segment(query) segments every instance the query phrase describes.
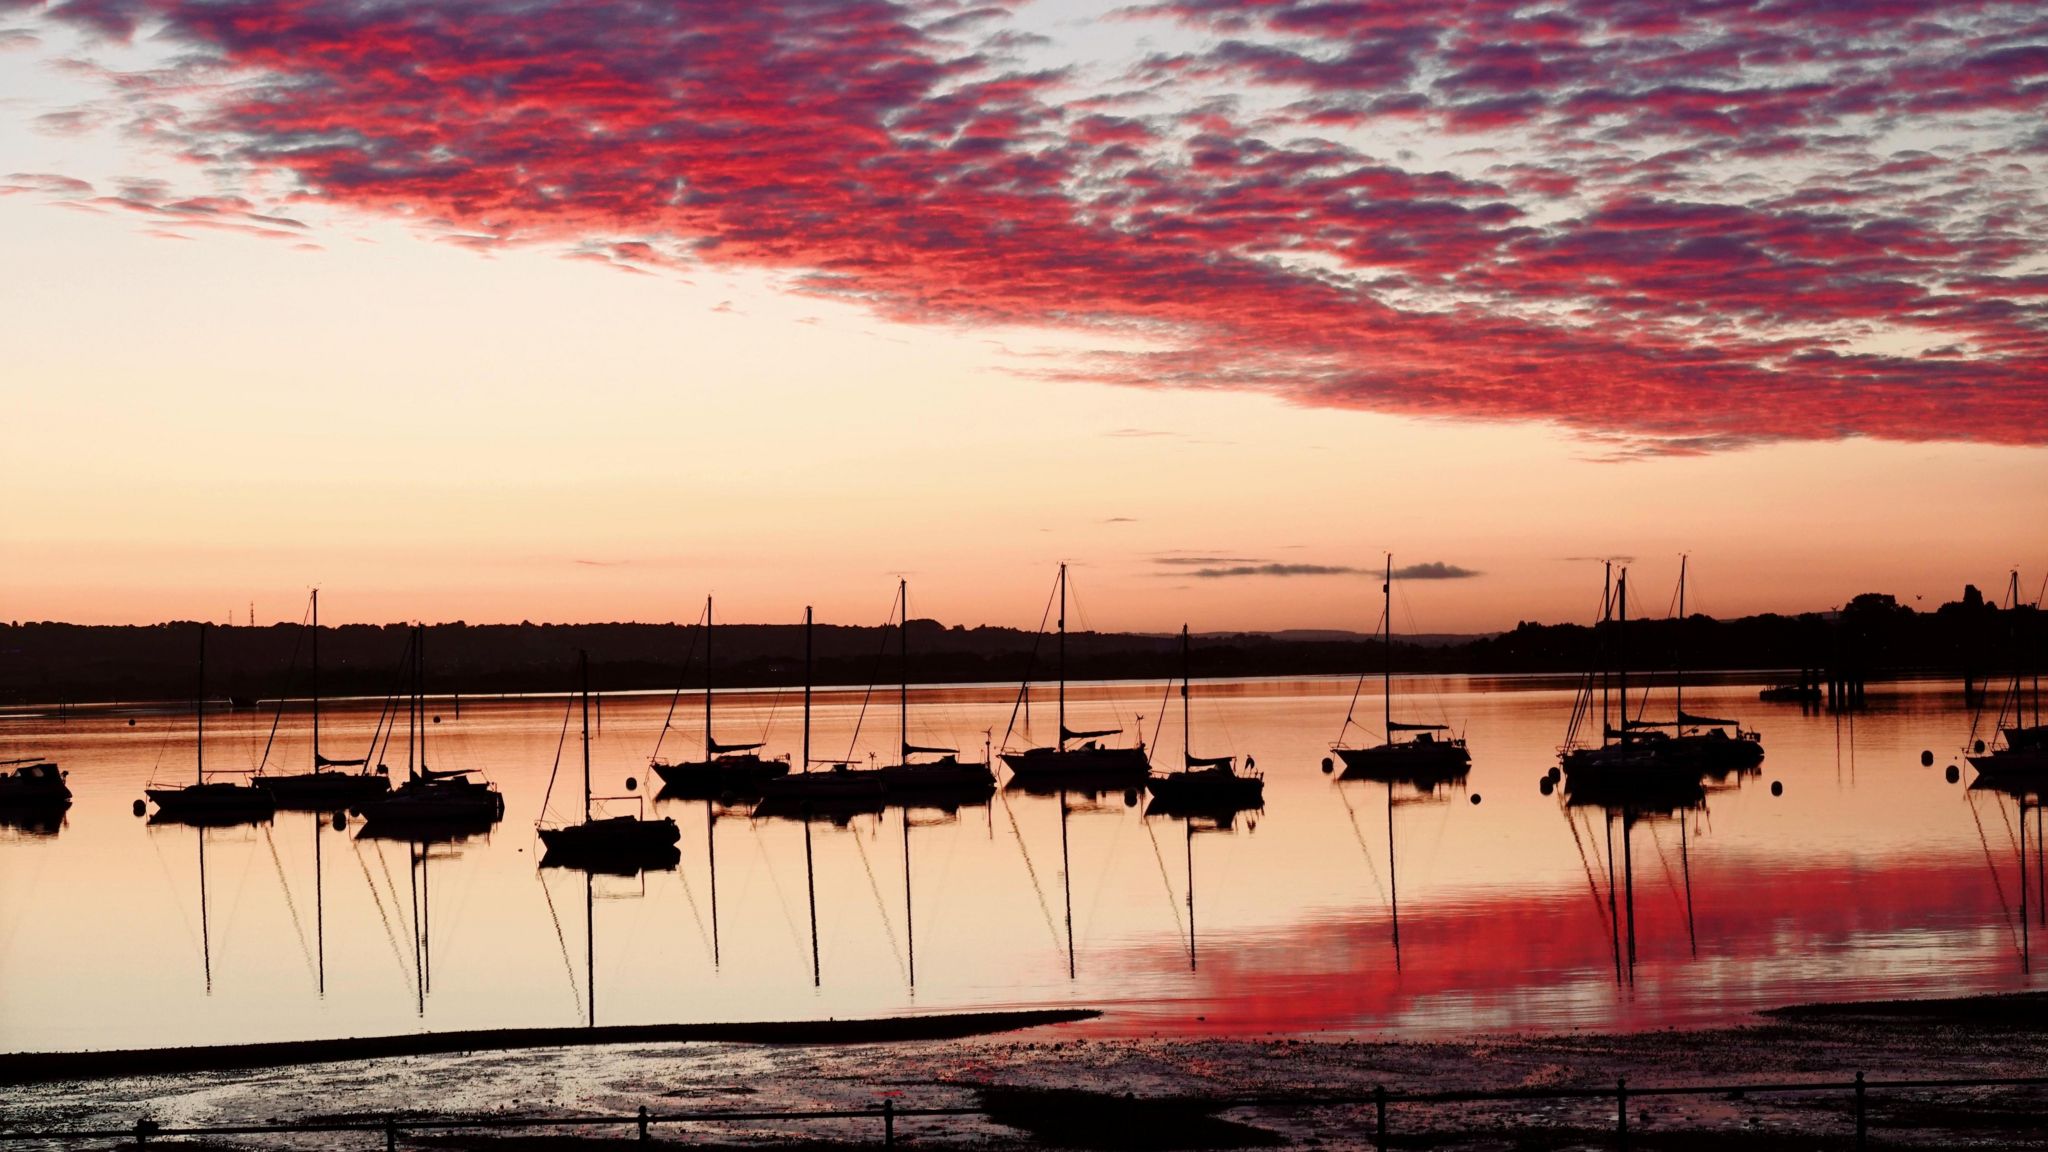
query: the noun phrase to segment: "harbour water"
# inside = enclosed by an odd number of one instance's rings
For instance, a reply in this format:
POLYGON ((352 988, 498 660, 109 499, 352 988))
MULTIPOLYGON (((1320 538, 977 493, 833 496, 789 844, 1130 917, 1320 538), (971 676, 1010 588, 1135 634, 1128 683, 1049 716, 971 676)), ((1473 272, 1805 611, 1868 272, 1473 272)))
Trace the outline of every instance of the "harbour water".
MULTIPOLYGON (((1492 1030, 1635 1029, 1737 1021, 1760 1007, 1820 1000, 2022 989, 2043 927, 2031 801, 2023 870, 2016 800, 1945 779, 1971 723, 1956 683, 1873 684, 1866 711, 1839 715, 1758 702, 1756 682, 1687 685, 1687 710, 1743 717, 1769 750, 1760 773, 1715 787, 1696 811, 1622 814, 1572 806, 1541 789, 1572 705, 1564 678, 1396 679, 1399 714, 1449 722, 1469 739, 1474 765, 1464 782, 1432 793, 1326 776, 1321 764, 1353 698, 1349 679, 1197 681, 1194 751, 1252 757, 1267 780, 1264 807, 1224 823, 1146 816, 1143 796, 1000 793, 986 806, 854 816, 843 823, 756 818, 742 805, 662 799, 644 787, 600 810, 673 816, 683 852, 677 868, 626 877, 539 868, 535 827, 559 755, 551 819, 578 816, 581 756, 565 699, 433 701, 428 751, 434 768, 474 768, 504 791, 507 815, 488 836, 423 844, 363 837, 361 818, 282 811, 269 823, 209 829, 151 822, 130 810, 148 782, 190 780, 194 753, 190 712, 114 710, 0 719, 0 758, 39 753, 66 769, 76 801, 56 829, 0 824, 0 1050, 76 1050, 587 1023, 609 1024, 848 1017, 1006 1006, 1103 1008, 1095 1031, 1128 1035, 1323 1032, 1419 1037, 1492 1030)), ((658 735, 666 758, 701 751, 700 701, 685 695, 665 736, 668 695, 606 696, 592 747, 597 792, 624 796, 627 776, 645 782, 658 735)), ((910 739, 979 757, 1012 719, 1014 687, 913 688, 910 739)), ((311 760, 305 713, 256 710, 208 715, 208 767, 302 766, 311 760)), ((1178 703, 1155 684, 1070 686, 1071 726, 1142 729, 1162 765, 1180 763, 1178 703)), ((841 690, 818 695, 815 752, 863 762, 895 741, 894 699, 841 690)), ((800 715, 796 691, 720 694, 718 737, 795 751, 800 715)), ((353 758, 368 742, 378 705, 329 703, 322 707, 322 751, 353 758)), ((1041 735, 1052 729, 1049 693, 1031 707, 1041 735)), ((1378 717, 1377 683, 1368 682, 1357 714, 1378 717)))

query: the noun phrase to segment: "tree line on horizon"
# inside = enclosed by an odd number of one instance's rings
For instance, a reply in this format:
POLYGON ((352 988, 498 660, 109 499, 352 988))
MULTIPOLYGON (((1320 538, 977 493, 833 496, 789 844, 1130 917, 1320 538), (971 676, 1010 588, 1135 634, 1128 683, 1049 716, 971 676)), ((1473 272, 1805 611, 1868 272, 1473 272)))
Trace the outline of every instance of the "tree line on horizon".
MULTIPOLYGON (((1932 674, 1991 676, 2040 658, 2042 613, 2030 606, 2004 611, 1971 586, 1960 599, 1921 613, 1880 592, 1856 596, 1838 613, 1766 614, 1722 620, 1703 615, 1629 621, 1618 652, 1632 670, 1852 669, 1868 677, 1932 674)), ((471 624, 426 625, 424 646, 429 692, 477 695, 562 691, 574 684, 578 651, 589 655, 594 690, 700 689, 706 675, 701 624, 471 624)), ((195 688, 196 622, 128 626, 0 622, 0 705, 190 699, 195 688)), ((1524 621, 1503 633, 1458 639, 1394 642, 1391 665, 1399 673, 1579 673, 1608 662, 1614 628, 1524 621)), ((910 679, 924 684, 1050 680, 1056 667, 1053 635, 1000 626, 968 627, 915 618, 909 622, 910 679)), ((1389 659, 1379 639, 1352 634, 1243 632, 1200 635, 1190 656, 1197 678, 1376 673, 1389 659)), ((309 629, 295 621, 263 626, 216 626, 209 642, 208 694, 244 702, 310 691, 309 629)), ((327 696, 383 696, 398 686, 411 624, 322 626, 320 691, 327 696)), ((722 688, 786 686, 803 680, 804 630, 800 624, 719 624, 715 630, 711 678, 722 688)), ((1066 668, 1070 680, 1167 679, 1182 672, 1178 635, 1084 632, 1068 634, 1066 668)), ((890 683, 901 676, 899 628, 818 624, 813 631, 813 681, 822 687, 890 683)))

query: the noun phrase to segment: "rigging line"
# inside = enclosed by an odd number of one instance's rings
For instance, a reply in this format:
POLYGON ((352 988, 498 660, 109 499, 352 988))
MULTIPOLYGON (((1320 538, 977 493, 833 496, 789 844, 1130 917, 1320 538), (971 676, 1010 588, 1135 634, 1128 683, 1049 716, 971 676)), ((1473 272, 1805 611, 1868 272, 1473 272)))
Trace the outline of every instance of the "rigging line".
POLYGON ((268 758, 277 734, 289 695, 289 686, 293 683, 292 679, 311 609, 310 604, 303 614, 299 629, 295 631, 294 643, 286 672, 287 691, 281 692, 262 754, 257 764, 258 772, 267 766, 268 758))
MULTIPOLYGON (((1682 908, 1684 899, 1675 870, 1671 868, 1665 848, 1657 834, 1656 825, 1647 821, 1652 841, 1652 846, 1658 857, 1668 889, 1673 897, 1675 905, 1682 908)), ((1679 818, 1685 819, 1682 811, 1679 818)))
POLYGON ((697 929, 706 960, 714 959, 714 952, 703 914, 694 894, 688 878, 688 869, 678 866, 675 871, 680 887, 697 929))
POLYGON ((1607 917, 1607 910, 1602 902, 1593 859, 1588 860, 1586 843, 1580 836, 1578 822, 1571 816, 1571 811, 1560 802, 1560 810, 1564 814, 1573 837, 1589 886, 1589 892, 1604 932, 1612 933, 1607 917))
MULTIPOLYGON (((658 761, 662 744, 669 730, 693 661, 698 633, 693 630, 687 633, 689 640, 684 661, 678 675, 677 685, 670 702, 653 751, 649 759, 650 766, 658 761)), ((708 609, 708 603, 705 609, 701 610, 696 624, 701 625, 704 620, 704 614, 708 609)))
POLYGON ((394 960, 398 964, 402 976, 410 981, 411 975, 399 950, 395 931, 388 915, 381 895, 377 890, 374 879, 368 869, 361 852, 361 840, 354 838, 349 839, 353 853, 373 898, 373 904, 384 927, 394 960))
POLYGON ((222 929, 221 935, 224 943, 229 938, 238 917, 240 907, 247 890, 249 881, 254 869, 249 854, 245 853, 241 869, 222 929))
POLYGON ((1063 952, 1064 944, 1050 909, 1048 899, 1024 841, 1014 810, 1009 801, 1007 791, 999 790, 997 794, 1001 801, 1011 830, 1020 850, 1020 854, 1056 951, 1063 952))
MULTIPOLYGON (((181 893, 173 902, 188 936, 188 942, 196 954, 202 950, 202 944, 198 933, 194 931, 191 920, 185 909, 181 893)), ((175 892, 177 885, 164 858, 162 849, 153 835, 149 839, 157 862, 167 884, 175 892)), ((194 829, 199 835, 204 836, 204 828, 194 829)), ((202 900, 205 895, 202 888, 202 900)))
MULTIPOLYGON (((1052 609, 1058 586, 1057 581, 1050 592, 1027 661, 1025 672, 1007 724, 1002 742, 998 747, 1007 747, 1010 737, 1015 729, 1017 718, 1026 701, 1039 650, 1044 638, 1046 622, 1051 618, 1052 609)), ((1026 738, 1030 739, 1027 727, 1026 738)))
MULTIPOLYGON (((1370 673, 1362 669, 1354 684, 1354 690, 1351 696, 1343 726, 1335 743, 1342 744, 1347 737, 1351 727, 1355 725, 1355 707, 1362 693, 1363 685, 1370 673)), ((1375 632, 1384 640, 1384 627, 1386 620, 1386 611, 1383 605, 1382 614, 1376 619, 1375 632)))
MULTIPOLYGON (((383 842, 378 842, 376 854, 390 899, 390 907, 395 912, 398 902, 395 886, 395 880, 390 871, 388 858, 383 851, 383 842)), ((418 944, 416 938, 412 945, 414 956, 408 974, 415 989, 419 987, 421 975, 418 953, 418 944)), ((405 845, 408 856, 409 882, 413 879, 410 874, 412 863, 412 844, 408 840, 405 845)), ((413 901, 416 910, 417 899, 415 894, 413 901)))
POLYGON ((866 712, 872 700, 879 675, 888 650, 888 629, 896 618, 896 600, 892 594, 892 604, 882 628, 883 635, 871 671, 870 677, 849 743, 845 762, 852 763, 866 712))
MULTIPOLYGON (((1123 820, 1119 820, 1101 868, 1094 891, 1090 894, 1088 906, 1085 911, 1085 923, 1080 942, 1087 943, 1092 938, 1090 930, 1097 919, 1100 903, 1110 875, 1111 865, 1115 862, 1118 849, 1127 826, 1123 820)), ((1143 818, 1141 813, 1138 818, 1141 823, 1143 818)))
POLYGON ((559 767, 566 744, 566 736, 575 707, 575 702, 573 698, 565 707, 565 712, 558 740, 558 745, 544 794, 542 807, 536 825, 546 818, 551 800, 552 789, 556 781, 559 767))
POLYGON ((1374 883, 1376 892, 1384 905, 1390 905, 1385 885, 1378 875, 1376 865, 1373 861, 1370 849, 1357 819, 1355 810, 1342 783, 1338 781, 1336 789, 1345 808, 1356 840, 1367 864, 1369 873, 1374 883))
POLYGON ((1170 910, 1176 926, 1177 935, 1184 944, 1188 944, 1188 933, 1181 912, 1181 904, 1173 890, 1171 880, 1163 859, 1163 854, 1158 844, 1151 823, 1147 820, 1146 829, 1164 887, 1170 910))
MULTIPOLYGON (((782 911, 785 923, 789 930, 792 943, 797 950, 800 964, 809 958, 809 943, 804 930, 798 927, 791 909, 791 903, 781 884, 766 846, 760 836, 750 836, 749 840, 753 843, 761 859, 762 867, 774 892, 778 909, 782 911)), ((741 903, 747 899, 747 883, 753 878, 750 871, 743 878, 743 884, 738 896, 741 903)))
MULTIPOLYGON (((391 688, 387 692, 377 727, 373 731, 365 759, 370 764, 383 765, 396 729, 398 702, 400 695, 408 693, 408 671, 415 641, 409 633, 407 642, 392 672, 391 688), (378 741, 380 729, 382 740, 381 748, 378 741)), ((396 902, 394 889, 393 907, 396 902)))
POLYGON ((559 947, 575 1004, 578 1021, 587 1024, 585 1000, 577 980, 573 963, 566 944, 566 938, 548 885, 543 874, 540 884, 557 938, 559 947))
POLYGON ((853 838, 871 889, 886 937, 890 946, 892 958, 896 961, 900 975, 907 979, 907 969, 888 914, 887 904, 881 893, 861 836, 856 830, 853 838))
MULTIPOLYGON (((1987 865, 1991 873, 1995 890, 2001 906, 2002 919, 2012 935, 2012 942, 2016 951, 2021 951, 2022 947, 2019 938, 2019 930, 2014 926, 2011 915, 2012 909, 2004 891, 2000 869, 1991 852, 1973 793, 1966 789, 1964 793, 1977 829, 1987 865)), ((2003 809, 2001 801, 1999 808, 2002 817, 2003 809)))
POLYGON ((269 828, 264 827, 263 837, 280 883, 286 906, 307 966, 308 975, 316 975, 311 948, 307 941, 302 921, 300 917, 275 844, 275 840, 269 828))

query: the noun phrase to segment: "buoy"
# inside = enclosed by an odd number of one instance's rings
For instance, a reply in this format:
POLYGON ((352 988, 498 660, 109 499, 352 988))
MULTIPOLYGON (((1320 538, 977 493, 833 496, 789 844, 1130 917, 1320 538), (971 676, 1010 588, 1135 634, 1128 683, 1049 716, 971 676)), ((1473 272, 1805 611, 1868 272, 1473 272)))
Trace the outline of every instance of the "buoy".
POLYGON ((345 830, 347 821, 345 813, 338 811, 332 815, 332 825, 335 830, 340 831, 345 830))
POLYGON ((1955 783, 1959 781, 1960 776, 1959 767, 1953 764, 1947 767, 1945 775, 1947 782, 1951 783, 1955 783))
POLYGON ((1974 751, 1979 754, 1985 753, 1986 745, 1982 739, 1977 739, 1974 744, 1974 751))
POLYGON ((1470 803, 1475 806, 1480 804, 1482 800, 1481 794, 1473 793, 1470 798, 1470 803))
POLYGON ((1771 792, 1773 796, 1782 796, 1783 792, 1783 786, 1781 781, 1773 781, 1771 785, 1771 792))
POLYGON ((1561 767, 1554 765, 1548 770, 1548 778, 1554 783, 1558 782, 1561 778, 1561 767))
POLYGON ((1138 801, 1138 792, 1134 789, 1127 789, 1123 795, 1123 800, 1127 808, 1136 806, 1138 801))
POLYGON ((440 724, 442 720, 441 716, 437 715, 432 717, 432 723, 436 724, 440 724))
POLYGON ((1542 795, 1549 796, 1553 794, 1555 785, 1553 781, 1546 775, 1539 781, 1539 788, 1542 795))
POLYGON ((628 792, 636 790, 637 786, 637 779, 629 776, 625 781, 625 786, 628 792))
POLYGON ((136 721, 134 717, 130 717, 127 721, 127 726, 132 727, 136 726, 136 721))
POLYGON ((1923 750, 1920 755, 1920 762, 1923 767, 1931 767, 1934 760, 1931 750, 1923 750))
POLYGON ((1333 772, 1334 766, 1333 759, 1329 757, 1324 757, 1321 762, 1321 769, 1324 774, 1329 774, 1333 772))
POLYGON ((134 815, 139 817, 145 815, 146 811, 146 800, 138 799, 133 802, 132 809, 134 815))

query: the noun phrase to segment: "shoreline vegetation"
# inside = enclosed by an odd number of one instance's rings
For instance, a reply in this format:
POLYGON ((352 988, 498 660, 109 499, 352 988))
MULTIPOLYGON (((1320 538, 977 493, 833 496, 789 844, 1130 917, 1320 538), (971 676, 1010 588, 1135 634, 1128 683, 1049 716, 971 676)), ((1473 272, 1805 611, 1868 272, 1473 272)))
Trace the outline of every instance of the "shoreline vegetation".
MULTIPOLYGON (((1631 621, 1627 635, 1632 667, 1649 674, 1671 669, 1682 651, 1688 671, 1836 669, 1870 680, 1943 675, 1975 679, 2008 671, 2016 635, 2029 653, 2042 650, 2042 613, 2031 607, 2002 610, 1971 586, 1961 599, 1923 613, 1875 592, 1855 597, 1840 612, 1631 621)), ((472 625, 456 622, 426 626, 430 694, 473 696, 558 692, 575 681, 576 653, 587 650, 595 692, 694 690, 704 682, 702 631, 699 625, 625 623, 472 625)), ((191 622, 122 626, 0 622, 0 707, 29 708, 87 702, 181 699, 190 689, 191 622)), ((1590 625, 1521 623, 1507 633, 1396 639, 1389 661, 1396 674, 1578 674, 1593 666, 1604 636, 1590 625)), ((1387 664, 1380 641, 1352 632, 1211 633, 1199 637, 1191 657, 1193 675, 1201 678, 1355 674, 1387 664)), ((967 627, 914 618, 909 626, 923 684, 1010 683, 1053 676, 1053 640, 1047 635, 1007 627, 967 627)), ((217 691, 239 705, 303 694, 307 684, 306 628, 296 623, 215 628, 217 691)), ((322 691, 329 696, 383 697, 397 682, 408 624, 322 627, 322 691)), ((721 689, 773 688, 798 682, 804 665, 802 624, 719 624, 713 674, 721 689)), ((1181 673, 1177 636, 1079 631, 1066 638, 1069 681, 1161 680, 1181 673)), ((889 675, 896 628, 817 625, 814 682, 820 687, 859 687, 889 675)))
MULTIPOLYGON (((1888 1088, 1898 1080, 2036 1078, 2048 1051, 2048 993, 2027 992, 1951 999, 1796 1005, 1760 1013, 1752 1022, 1698 1030, 1474 1036, 1421 1041, 1304 1034, 1249 1038, 1123 1036, 1112 1021, 996 1035, 982 1028, 887 1037, 881 1021, 844 1022, 870 1032, 808 1039, 796 1024, 768 1039, 706 1035, 704 1043, 580 1044, 523 1052, 468 1043, 435 1053, 380 1059, 335 1055, 330 1066, 249 1066, 43 1074, 13 1083, 9 1122, 21 1131, 133 1122, 138 1115, 190 1126, 348 1119, 552 1116, 631 1116, 638 1107, 739 1112, 855 1110, 867 1120, 664 1130, 661 1137, 702 1146, 879 1147, 871 1113, 885 1097, 901 1107, 960 1109, 961 1115, 919 1118, 908 1135, 921 1146, 1003 1149, 1053 1145, 1099 1149, 1361 1145, 1369 1140, 1372 1106, 1293 1106, 1287 1102, 1429 1092, 1445 1102, 1389 1108, 1393 1147, 1558 1149, 1613 1146, 1615 1081, 1629 1081, 1631 1137, 1642 1148, 1850 1148, 1855 1130, 1843 1082, 1867 1074, 1871 1147, 2048 1147, 2048 1093, 2038 1086, 1888 1088), (1824 1091, 1655 1095, 1655 1088, 1770 1084, 1835 1084, 1824 1091), (426 1091, 443 1103, 430 1115, 417 1106, 426 1091), (344 1089, 348 1112, 333 1111, 344 1089)), ((632 1134, 570 1134, 553 1135, 446 1131, 431 1142, 446 1148, 581 1148, 634 1143, 632 1134)), ((268 1138, 261 1147, 316 1147, 286 1134, 268 1138)), ((984 1024, 997 1013, 969 1013, 962 1018, 984 1024)))

